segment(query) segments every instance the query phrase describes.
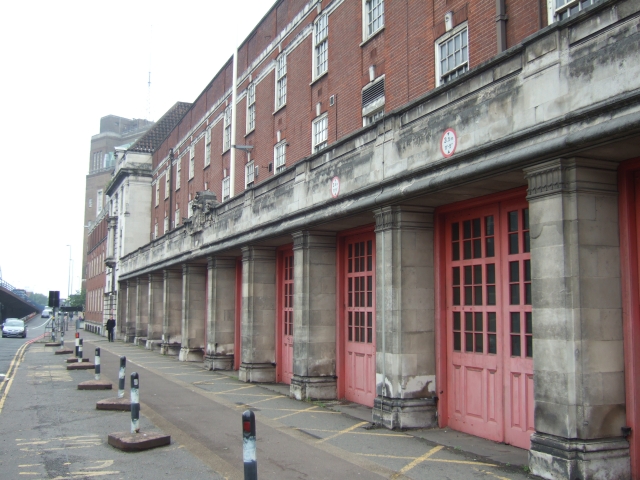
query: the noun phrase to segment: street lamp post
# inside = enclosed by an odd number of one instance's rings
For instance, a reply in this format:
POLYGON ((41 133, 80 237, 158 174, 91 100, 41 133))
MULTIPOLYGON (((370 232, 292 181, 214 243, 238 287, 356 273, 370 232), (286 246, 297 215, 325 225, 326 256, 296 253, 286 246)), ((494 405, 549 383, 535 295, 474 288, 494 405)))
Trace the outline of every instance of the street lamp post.
POLYGON ((70 298, 71 292, 71 270, 72 260, 71 249, 71 245, 65 245, 69 247, 69 255, 68 276, 68 290, 67 301, 68 303, 70 298))

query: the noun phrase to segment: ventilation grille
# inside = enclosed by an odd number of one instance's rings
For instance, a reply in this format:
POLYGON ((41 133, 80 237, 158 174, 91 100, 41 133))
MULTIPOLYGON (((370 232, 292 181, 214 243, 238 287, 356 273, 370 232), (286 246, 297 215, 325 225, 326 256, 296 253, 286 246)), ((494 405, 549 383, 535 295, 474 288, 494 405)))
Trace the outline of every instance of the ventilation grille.
POLYGON ((363 108, 379 99, 384 97, 385 93, 385 80, 383 77, 382 79, 373 84, 362 91, 362 104, 363 108))

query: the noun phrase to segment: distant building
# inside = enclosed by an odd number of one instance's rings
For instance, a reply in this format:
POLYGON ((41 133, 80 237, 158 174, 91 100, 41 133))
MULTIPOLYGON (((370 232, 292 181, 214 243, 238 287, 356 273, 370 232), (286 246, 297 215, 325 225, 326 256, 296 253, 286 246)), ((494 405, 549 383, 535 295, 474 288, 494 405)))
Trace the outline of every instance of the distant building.
POLYGON ((154 122, 143 119, 130 119, 113 115, 108 115, 100 119, 100 133, 92 136, 90 152, 88 173, 86 177, 82 262, 82 288, 86 288, 87 270, 88 231, 94 226, 106 203, 105 194, 105 187, 111 178, 115 163, 115 148, 121 146, 129 146, 152 126, 154 122))

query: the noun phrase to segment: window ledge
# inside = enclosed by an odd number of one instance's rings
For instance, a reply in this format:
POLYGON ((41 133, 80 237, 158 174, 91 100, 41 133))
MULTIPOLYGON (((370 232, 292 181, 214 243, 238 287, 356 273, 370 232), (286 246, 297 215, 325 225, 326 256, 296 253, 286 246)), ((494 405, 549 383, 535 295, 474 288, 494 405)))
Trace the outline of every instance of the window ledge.
POLYGON ((280 111, 284 108, 285 108, 287 104, 286 105, 286 101, 285 103, 278 107, 273 111, 272 115, 274 115, 280 111))
POLYGON ((377 30, 371 35, 363 41, 360 45, 361 48, 374 38, 378 36, 379 34, 385 30, 385 26, 383 26, 377 30))
POLYGON ((328 75, 328 70, 327 70, 319 76, 313 79, 311 83, 309 84, 310 86, 314 85, 314 84, 328 75))

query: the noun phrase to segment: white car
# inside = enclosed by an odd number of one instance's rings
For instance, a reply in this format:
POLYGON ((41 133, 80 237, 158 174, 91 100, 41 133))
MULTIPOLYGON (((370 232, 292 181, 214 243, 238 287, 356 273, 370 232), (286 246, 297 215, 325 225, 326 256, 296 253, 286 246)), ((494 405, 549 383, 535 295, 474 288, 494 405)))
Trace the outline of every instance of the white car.
POLYGON ((41 318, 48 318, 50 317, 52 312, 51 309, 47 308, 46 308, 42 311, 41 316, 41 318))

